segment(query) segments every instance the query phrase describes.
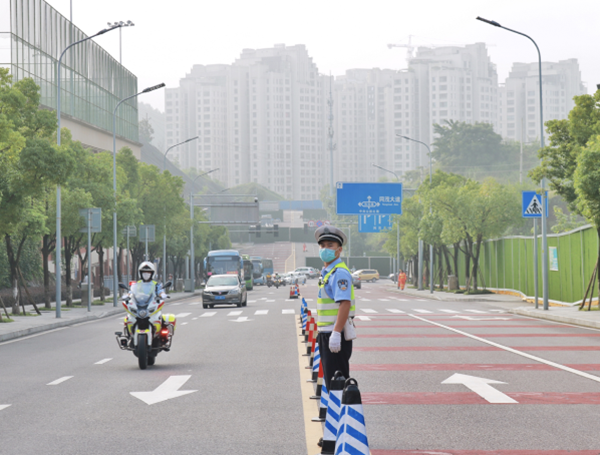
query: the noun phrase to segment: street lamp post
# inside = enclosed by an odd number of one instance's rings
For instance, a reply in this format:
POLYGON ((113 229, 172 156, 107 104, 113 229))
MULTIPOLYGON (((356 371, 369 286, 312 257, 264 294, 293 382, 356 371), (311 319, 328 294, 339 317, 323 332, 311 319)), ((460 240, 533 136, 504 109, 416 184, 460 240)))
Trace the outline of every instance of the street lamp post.
MULTIPOLYGON (((430 147, 425 143, 421 141, 405 136, 398 134, 395 135, 402 138, 407 140, 415 142, 425 146, 427 148, 429 156, 429 166, 430 188, 432 184, 432 155, 430 147)), ((433 294, 434 284, 434 275, 433 268, 434 263, 433 250, 433 245, 430 245, 430 293, 433 294)), ((430 204, 430 215, 432 212, 432 208, 430 204)), ((422 246, 420 249, 420 253, 422 256, 422 246)), ((419 265, 422 269, 422 260, 419 265)), ((422 288, 421 284, 419 287, 422 288)), ((420 274, 422 275, 422 271, 420 274)))
POLYGON ((118 303, 117 301, 118 295, 118 279, 117 256, 118 241, 117 232, 117 190, 116 167, 116 116, 119 106, 124 102, 140 95, 146 93, 159 89, 166 85, 162 83, 160 84, 146 88, 140 92, 125 98, 119 101, 113 111, 113 184, 114 198, 113 225, 113 306, 116 307, 118 303))
MULTIPOLYGON (((195 178, 191 185, 190 198, 190 216, 191 220, 190 235, 191 272, 191 276, 193 287, 193 291, 195 288, 195 265, 194 242, 194 211, 193 196, 194 190, 193 190, 195 183, 198 178, 209 174, 218 170, 220 168, 215 168, 199 175, 195 178)), ((166 276, 163 275, 163 283, 166 279, 166 276)), ((167 272, 164 271, 163 274, 167 272)))
MULTIPOLYGON (((163 255, 162 259, 163 265, 163 273, 162 280, 164 284, 166 281, 166 260, 167 262, 166 253, 166 219, 164 220, 163 239, 163 255)), ((163 168, 162 170, 164 174, 166 167, 166 158, 169 151, 178 146, 182 145, 198 138, 198 136, 190 138, 182 142, 173 145, 167 149, 164 155, 163 164, 163 168)))
MULTIPOLYGON (((547 215, 545 209, 546 205, 545 182, 545 177, 541 180, 542 224, 542 277, 543 299, 543 309, 548 311, 548 286, 549 288, 548 277, 547 238, 547 215)), ((540 122, 540 138, 541 148, 543 149, 545 145, 544 132, 543 112, 542 69, 541 53, 537 44, 531 37, 523 33, 503 26, 495 21, 485 19, 478 16, 476 19, 486 23, 526 37, 533 43, 537 51, 538 57, 539 81, 540 122)), ((536 309, 537 307, 537 298, 536 300, 536 309)), ((535 260, 537 264, 537 256, 535 260)))
MULTIPOLYGON (((396 273, 399 274, 400 268, 400 234, 399 223, 398 221, 397 228, 397 260, 396 269, 397 267, 396 273)), ((395 177, 398 182, 400 181, 398 175, 394 172, 385 168, 382 167, 376 164, 373 164, 373 167, 375 167, 387 172, 394 174, 395 177)))
MULTIPOLYGON (((57 184, 56 203, 56 236, 55 259, 56 307, 56 318, 61 318, 61 301, 62 297, 61 286, 61 233, 61 186, 57 184)), ((61 61, 68 49, 78 44, 120 27, 120 24, 106 29, 104 29, 93 35, 80 40, 71 44, 64 49, 59 58, 57 64, 57 144, 60 148, 61 142, 61 61)))

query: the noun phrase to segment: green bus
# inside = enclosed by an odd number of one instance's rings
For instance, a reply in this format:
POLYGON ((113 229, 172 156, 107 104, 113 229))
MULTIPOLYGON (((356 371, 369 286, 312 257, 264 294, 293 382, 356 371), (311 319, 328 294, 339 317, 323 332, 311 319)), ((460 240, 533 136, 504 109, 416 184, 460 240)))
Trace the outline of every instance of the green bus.
POLYGON ((254 269, 252 261, 250 259, 249 255, 241 255, 242 260, 243 274, 243 278, 245 282, 247 291, 253 290, 254 279, 253 274, 254 276, 254 269))

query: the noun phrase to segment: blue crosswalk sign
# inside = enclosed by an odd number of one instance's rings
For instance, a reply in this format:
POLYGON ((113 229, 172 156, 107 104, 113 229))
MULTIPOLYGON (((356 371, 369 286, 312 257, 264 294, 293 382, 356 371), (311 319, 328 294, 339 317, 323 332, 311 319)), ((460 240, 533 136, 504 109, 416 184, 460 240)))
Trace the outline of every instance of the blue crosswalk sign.
MULTIPOLYGON (((522 191, 522 217, 527 218, 542 218, 542 209, 541 194, 539 194, 535 191, 522 191)), ((546 218, 548 215, 548 202, 547 191, 545 196, 545 204, 546 218)))

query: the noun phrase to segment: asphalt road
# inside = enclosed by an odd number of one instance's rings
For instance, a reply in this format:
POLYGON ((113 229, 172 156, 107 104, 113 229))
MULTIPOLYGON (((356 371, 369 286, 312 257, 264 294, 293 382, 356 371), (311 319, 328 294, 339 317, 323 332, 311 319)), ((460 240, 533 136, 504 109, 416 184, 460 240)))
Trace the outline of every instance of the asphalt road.
MULTIPOLYGON (((317 415, 316 401, 302 399, 301 387, 311 373, 300 366, 308 360, 299 356, 297 329, 299 301, 288 299, 288 289, 259 287, 249 293, 248 308, 227 307, 203 310, 199 297, 168 304, 167 311, 179 316, 172 352, 159 354, 156 365, 141 372, 132 353, 119 350, 112 334, 121 327, 120 318, 110 318, 0 344, 1 377, 0 410, 1 454, 105 454, 109 453, 248 454, 315 454, 320 450, 311 442, 317 423, 305 424, 304 413, 317 415), (130 392, 151 392, 179 380, 176 390, 193 392, 148 405, 130 392)), ((403 295, 390 288, 390 281, 379 281, 357 290, 357 338, 351 362, 351 374, 358 382, 362 394, 368 438, 372 455, 444 454, 461 455, 600 455, 600 440, 595 431, 600 402, 600 331, 511 315, 489 303, 440 301, 403 295)), ((317 282, 313 280, 301 288, 310 308, 316 308, 317 282)))

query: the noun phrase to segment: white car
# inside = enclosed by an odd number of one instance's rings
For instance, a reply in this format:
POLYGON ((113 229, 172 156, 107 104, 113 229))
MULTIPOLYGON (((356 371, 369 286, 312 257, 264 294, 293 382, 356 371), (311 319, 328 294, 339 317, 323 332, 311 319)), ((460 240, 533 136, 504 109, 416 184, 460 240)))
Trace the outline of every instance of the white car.
POLYGON ((317 278, 319 275, 319 271, 312 267, 301 267, 296 269, 294 272, 297 273, 301 273, 307 276, 307 278, 311 279, 312 278, 317 278))
POLYGON ((301 272, 293 272, 289 273, 290 284, 306 284, 307 279, 307 275, 305 273, 301 272))

